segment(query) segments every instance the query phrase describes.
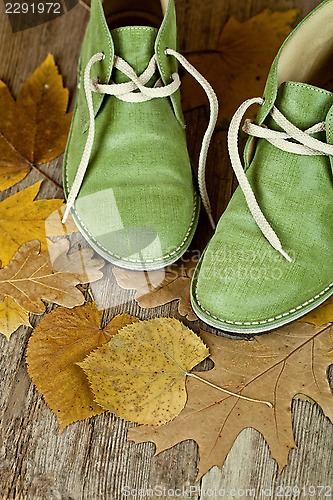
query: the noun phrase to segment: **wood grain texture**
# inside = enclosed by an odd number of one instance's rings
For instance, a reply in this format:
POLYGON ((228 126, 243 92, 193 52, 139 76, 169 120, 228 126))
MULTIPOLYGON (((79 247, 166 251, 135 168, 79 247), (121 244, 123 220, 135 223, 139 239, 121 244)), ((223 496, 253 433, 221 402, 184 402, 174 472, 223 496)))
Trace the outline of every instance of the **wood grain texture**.
MULTIPOLYGON (((1 392, 0 397, 1 439, 0 446, 0 499, 95 500, 120 500, 125 498, 126 486, 135 492, 126 497, 134 500, 145 497, 139 491, 154 487, 187 489, 188 493, 180 498, 222 498, 222 496, 204 494, 203 489, 221 489, 226 491, 255 488, 255 498, 266 498, 264 489, 273 488, 269 498, 280 498, 278 486, 333 485, 333 426, 323 415, 320 408, 305 401, 293 401, 293 422, 298 448, 291 452, 288 467, 277 477, 277 468, 262 437, 252 429, 247 429, 239 435, 222 469, 214 468, 201 480, 202 492, 194 491, 196 473, 197 447, 193 441, 186 441, 154 458, 153 444, 134 445, 126 441, 126 430, 130 425, 107 413, 84 422, 71 425, 59 436, 56 419, 36 391, 28 377, 25 365, 25 351, 31 328, 21 327, 8 342, 2 335, 0 339, 1 392)), ((16 95, 23 82, 45 58, 48 52, 53 53, 66 83, 74 94, 77 59, 88 16, 86 9, 79 5, 63 16, 47 24, 12 35, 2 1, 0 7, 0 76, 16 95)), ((300 9, 300 18, 318 4, 317 0, 201 0, 177 0, 177 5, 180 45, 184 51, 213 48, 228 16, 233 14, 242 21, 268 7, 276 9, 296 8, 300 9)), ((172 304, 151 310, 140 310, 133 301, 133 292, 118 289, 111 271, 111 266, 107 266, 104 280, 92 287, 96 300, 105 311, 105 322, 118 312, 128 312, 144 319, 160 315, 178 317, 176 304, 172 304)), ((222 213, 232 192, 234 182, 227 156, 225 131, 217 131, 214 136, 208 164, 208 187, 211 194, 216 217, 222 213)), ((198 109, 187 114, 189 149, 195 164, 207 119, 206 109, 198 109)), ((194 242, 201 249, 206 243, 210 235, 206 220, 202 215, 201 228, 194 242)), ((1 199, 39 180, 38 172, 31 172, 25 180, 2 195, 1 199)), ((61 157, 44 167, 56 181, 61 182, 61 157)), ((44 181, 40 197, 59 197, 63 193, 44 181)), ((242 498, 246 495, 236 491, 232 498, 242 498)), ((31 324, 36 325, 41 319, 34 316, 31 324)), ((148 498, 160 498, 156 494, 148 498)))

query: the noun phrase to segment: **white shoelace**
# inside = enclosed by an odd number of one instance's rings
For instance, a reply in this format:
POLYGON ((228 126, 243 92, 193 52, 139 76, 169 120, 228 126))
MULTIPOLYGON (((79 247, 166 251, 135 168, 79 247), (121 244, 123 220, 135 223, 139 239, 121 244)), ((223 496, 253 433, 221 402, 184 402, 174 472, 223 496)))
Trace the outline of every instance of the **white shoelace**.
MULTIPOLYGON (((284 132, 276 131, 268 129, 265 125, 258 126, 249 120, 246 120, 242 130, 252 136, 265 139, 269 142, 283 151, 304 155, 333 155, 333 145, 327 144, 309 135, 326 130, 325 122, 321 122, 304 131, 293 125, 274 105, 270 113, 275 122, 281 127, 284 132), (290 138, 298 142, 290 142, 290 138)), ((228 146, 231 163, 240 187, 244 194, 249 209, 255 221, 263 234, 272 246, 275 249, 285 258, 290 262, 293 261, 283 248, 280 240, 263 213, 256 199, 249 181, 244 170, 239 153, 238 142, 239 131, 244 115, 249 107, 255 104, 263 105, 265 101, 261 98, 254 98, 246 100, 238 109, 231 120, 228 133, 228 146)))
MULTIPOLYGON (((145 86, 156 72, 157 64, 155 54, 151 59, 145 71, 139 77, 131 67, 122 57, 114 56, 114 66, 129 78, 129 82, 118 84, 101 84, 92 81, 90 75, 92 66, 105 58, 104 53, 96 53, 87 63, 84 73, 84 88, 89 114, 89 131, 81 161, 68 196, 66 208, 62 222, 65 223, 71 209, 74 205, 82 184, 89 163, 95 136, 95 122, 92 96, 94 92, 111 95, 124 101, 135 103, 147 101, 156 98, 168 97, 178 90, 181 84, 179 76, 176 72, 172 76, 173 81, 164 87, 161 78, 156 82, 153 88, 145 86)), ((198 182, 200 195, 211 224, 215 230, 215 224, 211 212, 211 206, 206 187, 205 176, 205 168, 209 146, 218 116, 218 101, 215 93, 208 81, 179 53, 171 49, 166 49, 166 55, 174 56, 178 61, 198 82, 207 94, 210 106, 210 120, 203 139, 199 158, 198 175, 198 182)))

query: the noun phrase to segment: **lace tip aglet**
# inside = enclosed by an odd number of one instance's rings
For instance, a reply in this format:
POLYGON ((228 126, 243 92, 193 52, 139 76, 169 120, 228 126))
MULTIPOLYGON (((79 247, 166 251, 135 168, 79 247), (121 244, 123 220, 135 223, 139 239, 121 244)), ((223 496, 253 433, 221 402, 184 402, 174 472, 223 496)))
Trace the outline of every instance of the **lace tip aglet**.
POLYGON ((67 204, 63 217, 61 222, 63 223, 61 224, 65 224, 69 215, 71 207, 71 206, 67 204))
POLYGON ((280 252, 283 257, 289 262, 291 263, 292 262, 292 258, 289 256, 287 252, 286 252, 282 249, 280 249, 280 252))

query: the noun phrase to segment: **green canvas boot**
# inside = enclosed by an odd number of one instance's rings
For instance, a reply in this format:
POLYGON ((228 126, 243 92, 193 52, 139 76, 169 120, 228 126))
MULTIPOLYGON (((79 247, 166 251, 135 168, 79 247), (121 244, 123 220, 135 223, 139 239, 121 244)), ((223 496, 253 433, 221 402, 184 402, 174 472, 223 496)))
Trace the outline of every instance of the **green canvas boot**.
POLYGON ((201 197, 208 213, 210 209, 204 181, 204 174, 207 151, 218 113, 217 98, 207 81, 176 51, 177 43, 175 8, 173 0, 152 0, 140 3, 143 12, 137 12, 138 2, 111 0, 110 29, 100 0, 92 0, 90 19, 81 51, 78 73, 78 91, 72 125, 64 158, 63 179, 67 205, 64 222, 70 211, 79 230, 93 248, 107 260, 121 267, 137 270, 148 270, 161 268, 175 262, 188 248, 196 228, 199 213, 200 199, 194 186, 192 170, 187 148, 185 128, 180 99, 180 79, 177 72, 179 62, 203 85, 210 101, 212 113, 201 151, 198 173, 201 197), (160 28, 142 25, 146 19, 152 24, 160 20, 160 28), (122 26, 122 22, 135 23, 128 26, 122 26), (149 14, 150 3, 154 11, 149 14))
POLYGON ((284 42, 273 63, 268 79, 263 98, 250 99, 241 105, 231 122, 228 135, 228 144, 231 162, 239 182, 239 186, 219 222, 215 233, 198 264, 192 283, 192 302, 195 312, 205 322, 228 333, 249 335, 268 331, 295 320, 324 302, 333 292, 333 194, 332 171, 333 149, 333 71, 332 65, 333 49, 333 0, 325 0, 303 21, 284 42), (252 137, 245 148, 245 172, 238 151, 238 132, 245 112, 252 104, 259 104, 260 108, 255 123, 245 122, 244 130, 252 137))

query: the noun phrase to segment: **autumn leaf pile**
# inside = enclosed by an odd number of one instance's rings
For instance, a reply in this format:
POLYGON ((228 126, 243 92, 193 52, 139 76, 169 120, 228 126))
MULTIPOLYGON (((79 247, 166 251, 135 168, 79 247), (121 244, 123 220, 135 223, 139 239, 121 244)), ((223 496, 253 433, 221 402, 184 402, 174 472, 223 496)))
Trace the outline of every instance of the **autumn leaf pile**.
MULTIPOLYGON (((104 263, 101 259, 93 258, 93 251, 89 249, 80 250, 69 255, 69 240, 60 237, 75 231, 73 221, 64 227, 61 223, 64 204, 62 199, 36 199, 41 186, 41 181, 5 198, 0 203, 0 332, 8 337, 20 326, 30 326, 28 313, 40 315, 45 312, 45 301, 69 307, 83 304, 85 298, 75 285, 92 282, 101 278, 102 274, 100 270, 104 263), (52 241, 52 237, 56 237, 57 241, 52 241)), ((28 175, 32 168, 49 182, 53 182, 50 176, 39 169, 39 165, 48 162, 58 156, 64 151, 70 124, 71 114, 66 112, 68 103, 68 90, 63 88, 62 79, 58 72, 53 58, 50 54, 43 63, 24 84, 15 101, 4 82, 0 81, 0 190, 3 191, 14 186, 28 175)))
POLYGON ((333 299, 300 321, 252 340, 235 341, 203 331, 198 336, 175 318, 160 318, 144 321, 126 314, 117 315, 102 329, 102 314, 93 303, 87 303, 72 310, 60 307, 44 317, 34 331, 29 342, 27 356, 29 374, 59 420, 61 430, 70 423, 95 415, 107 410, 124 419, 144 425, 129 430, 129 440, 139 443, 149 441, 155 442, 158 453, 188 439, 194 439, 199 447, 199 478, 214 465, 221 466, 239 433, 246 427, 253 427, 263 434, 281 471, 287 463, 289 451, 296 446, 293 437, 291 410, 292 399, 299 394, 304 394, 320 405, 325 415, 333 421, 332 393, 327 378, 328 367, 333 361, 333 327, 331 323, 322 324, 329 319, 333 322, 333 299), (198 372, 197 365, 209 356, 214 363, 214 369, 198 372), (48 368, 47 373, 43 369, 46 360, 48 368))
MULTIPOLYGON (((94 283, 102 278, 104 261, 88 248, 71 248, 71 234, 76 230, 71 219, 65 227, 61 223, 64 206, 63 199, 39 199, 41 181, 4 198, 0 203, 0 330, 8 339, 19 326, 30 327, 31 315, 44 315, 30 336, 27 351, 28 372, 36 387, 58 419, 61 432, 72 423, 109 411, 121 418, 144 425, 129 429, 129 440, 136 442, 153 441, 158 453, 186 439, 194 439, 199 447, 199 478, 214 465, 221 466, 239 433, 246 427, 253 427, 263 434, 281 470, 287 463, 289 450, 295 447, 291 417, 291 401, 298 394, 304 394, 320 405, 326 416, 333 421, 333 400, 327 377, 328 366, 333 362, 333 298, 301 320, 264 336, 242 341, 231 340, 200 330, 190 302, 190 282, 199 256, 190 251, 179 262, 162 270, 149 272, 134 272, 112 267, 113 275, 119 287, 131 294, 142 309, 150 309, 176 301, 179 315, 192 324, 196 333, 175 318, 159 318, 143 321, 126 313, 115 316, 106 325, 102 311, 93 300, 86 302, 80 285, 94 283), (215 366, 205 372, 201 363, 209 357, 215 366), (54 309, 46 315, 46 303, 54 304, 54 309)), ((51 55, 24 84, 18 97, 14 100, 5 84, 0 81, 0 110, 3 118, 0 123, 0 191, 11 188, 35 170, 48 182, 54 182, 46 164, 64 151, 71 117, 67 111, 68 95, 51 55)), ((214 83, 208 72, 213 68, 218 79, 217 90, 224 104, 222 120, 230 119, 235 103, 261 93, 261 85, 274 53, 289 30, 296 11, 276 14, 265 12, 244 23, 230 19, 224 27, 217 51, 190 55, 190 60, 214 83), (248 81, 247 74, 259 76, 245 88, 241 82, 248 81), (272 43, 261 44, 269 36, 272 43), (230 90, 225 100, 225 87, 230 90), (242 91, 252 93, 242 97, 242 91), (269 26, 269 33, 261 33, 269 26)), ((185 103, 187 110, 202 105, 194 89, 183 94, 190 96, 185 103)))

